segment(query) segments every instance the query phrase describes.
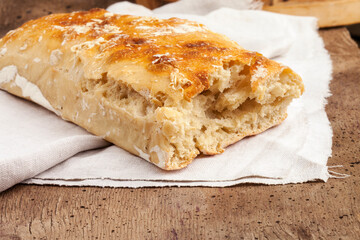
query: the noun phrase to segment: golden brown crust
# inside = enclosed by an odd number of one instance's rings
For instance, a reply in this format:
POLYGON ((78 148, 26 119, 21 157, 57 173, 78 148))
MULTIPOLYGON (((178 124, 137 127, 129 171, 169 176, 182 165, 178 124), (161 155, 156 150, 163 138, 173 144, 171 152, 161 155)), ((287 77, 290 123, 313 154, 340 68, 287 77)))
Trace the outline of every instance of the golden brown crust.
MULTIPOLYGON (((252 84, 254 92, 262 80, 283 67, 279 64, 264 57, 261 54, 245 50, 236 43, 224 36, 211 31, 201 24, 177 18, 163 19, 112 14, 102 9, 93 9, 86 12, 77 12, 69 14, 55 14, 25 23, 22 27, 3 37, 3 44, 21 38, 28 43, 28 48, 35 44, 39 37, 43 35, 52 40, 52 48, 57 49, 70 48, 78 53, 91 59, 86 65, 101 66, 108 65, 108 70, 113 65, 119 62, 126 62, 131 61, 141 65, 153 76, 147 84, 143 82, 132 83, 135 90, 147 85, 151 90, 151 95, 156 96, 159 92, 163 93, 180 92, 180 94, 169 94, 169 96, 190 99, 210 87, 209 75, 226 62, 237 62, 251 66, 249 71, 256 72, 259 66, 267 69, 267 74, 255 79, 252 84), (167 76, 161 81, 155 81, 162 76, 167 76)), ((84 75, 95 75, 90 72, 84 75)))
POLYGON ((247 136, 255 135, 283 121, 286 116, 286 108, 292 98, 299 97, 303 91, 303 85, 300 77, 289 68, 266 58, 258 53, 245 50, 224 36, 210 31, 204 26, 195 22, 174 18, 164 20, 155 18, 113 14, 101 9, 94 9, 87 12, 77 12, 69 14, 55 14, 31 21, 19 28, 8 33, 0 42, 0 71, 7 75, 4 79, 0 79, 0 88, 18 96, 26 98, 38 103, 61 116, 65 120, 71 121, 91 132, 153 163, 162 169, 173 170, 185 167, 200 153, 211 155, 223 152, 225 147, 247 136), (30 94, 26 92, 27 86, 36 92, 30 94))

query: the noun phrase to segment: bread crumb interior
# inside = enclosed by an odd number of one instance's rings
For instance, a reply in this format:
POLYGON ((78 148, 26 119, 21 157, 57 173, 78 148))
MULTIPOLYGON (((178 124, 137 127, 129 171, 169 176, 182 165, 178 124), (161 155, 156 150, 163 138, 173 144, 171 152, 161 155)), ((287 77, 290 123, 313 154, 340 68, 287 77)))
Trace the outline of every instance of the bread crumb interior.
MULTIPOLYGON (((171 159, 170 165, 175 169, 185 166, 198 154, 214 155, 223 152, 225 147, 249 135, 253 135, 263 131, 281 122, 286 116, 286 109, 292 99, 301 96, 301 90, 298 83, 287 74, 287 68, 280 73, 271 77, 255 89, 253 87, 249 66, 233 62, 227 62, 210 76, 210 88, 195 97, 190 101, 185 100, 175 101, 164 93, 159 92, 154 98, 147 97, 146 93, 139 93, 124 83, 110 79, 104 73, 102 79, 92 80, 85 80, 81 82, 81 89, 84 94, 90 93, 98 96, 102 101, 110 103, 115 108, 124 110, 135 119, 141 119, 145 122, 156 122, 161 133, 166 137, 168 153, 171 159)), ((150 148, 155 146, 146 146, 145 150, 150 148)))

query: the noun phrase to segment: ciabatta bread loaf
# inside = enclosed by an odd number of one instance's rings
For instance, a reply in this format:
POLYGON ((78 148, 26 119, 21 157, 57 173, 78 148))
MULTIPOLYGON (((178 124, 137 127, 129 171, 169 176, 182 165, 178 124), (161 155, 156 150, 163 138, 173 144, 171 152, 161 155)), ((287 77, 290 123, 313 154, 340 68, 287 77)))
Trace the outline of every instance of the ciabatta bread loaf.
POLYGON ((76 12, 69 14, 54 14, 28 22, 19 28, 8 33, 0 42, 0 87, 8 92, 35 102, 54 112, 64 119, 70 121, 132 153, 141 157, 163 169, 170 170, 184 168, 200 153, 211 155, 223 152, 225 147, 247 136, 257 134, 282 122, 287 117, 286 110, 292 99, 300 96, 304 90, 301 78, 289 68, 266 58, 258 53, 245 50, 225 36, 215 33, 198 23, 176 18, 164 19, 113 14, 101 9, 94 9, 86 12, 76 12))

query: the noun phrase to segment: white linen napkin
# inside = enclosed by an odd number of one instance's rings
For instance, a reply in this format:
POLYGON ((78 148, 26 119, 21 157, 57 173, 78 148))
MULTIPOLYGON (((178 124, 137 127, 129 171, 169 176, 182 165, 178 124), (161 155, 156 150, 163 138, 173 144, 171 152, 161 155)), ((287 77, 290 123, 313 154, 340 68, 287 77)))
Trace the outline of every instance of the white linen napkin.
MULTIPOLYGON (((303 96, 292 103, 288 110, 289 116, 282 124, 254 137, 249 137, 227 148, 223 154, 198 158, 185 169, 170 172, 164 171, 137 157, 88 133, 71 123, 63 121, 52 113, 34 104, 0 91, 0 192, 19 182, 28 178, 24 183, 67 185, 76 186, 144 187, 149 186, 204 186, 221 187, 250 182, 254 183, 275 184, 298 183, 319 179, 325 181, 329 178, 326 162, 331 153, 332 131, 324 109, 329 92, 328 85, 331 79, 332 65, 328 54, 317 32, 316 19, 307 17, 297 17, 252 10, 237 10, 245 7, 236 1, 220 1, 212 0, 200 1, 205 5, 199 6, 199 1, 183 0, 152 11, 140 6, 124 2, 110 6, 109 11, 138 15, 153 15, 159 17, 181 17, 201 22, 214 31, 225 34, 247 49, 260 52, 267 56, 288 65, 301 75, 305 84, 305 92, 303 96), (219 1, 228 6, 234 6, 239 9, 220 8, 219 1)), ((254 1, 243 1, 248 9, 254 7, 254 1)))

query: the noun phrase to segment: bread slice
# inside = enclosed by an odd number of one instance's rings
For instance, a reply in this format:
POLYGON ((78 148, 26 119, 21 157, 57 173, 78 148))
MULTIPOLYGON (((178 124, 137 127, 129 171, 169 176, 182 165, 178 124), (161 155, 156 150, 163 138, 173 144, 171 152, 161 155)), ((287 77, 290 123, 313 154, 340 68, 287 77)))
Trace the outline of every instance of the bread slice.
POLYGON ((101 9, 94 9, 89 11, 66 14, 54 14, 28 22, 19 28, 8 33, 0 42, 0 87, 13 94, 30 100, 42 105, 66 120, 70 121, 132 153, 141 157, 163 169, 172 170, 185 167, 200 153, 210 155, 222 153, 225 147, 247 136, 258 134, 282 122, 287 117, 286 110, 292 99, 300 96, 304 90, 301 78, 289 68, 266 58, 258 53, 245 50, 225 36, 215 33, 198 23, 176 18, 164 19, 113 14, 101 9))

